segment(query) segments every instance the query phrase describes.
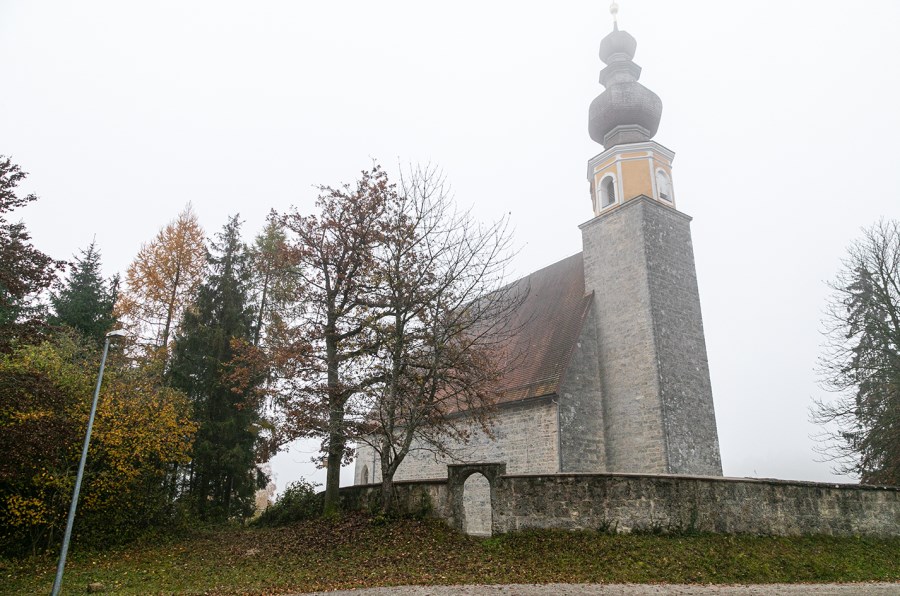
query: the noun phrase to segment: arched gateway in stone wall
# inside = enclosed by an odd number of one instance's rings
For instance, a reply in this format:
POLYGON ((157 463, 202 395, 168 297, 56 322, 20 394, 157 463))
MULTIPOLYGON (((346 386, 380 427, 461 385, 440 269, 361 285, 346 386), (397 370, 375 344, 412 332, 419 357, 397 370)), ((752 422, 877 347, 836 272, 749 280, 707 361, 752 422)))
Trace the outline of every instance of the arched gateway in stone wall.
POLYGON ((447 495, 449 515, 449 523, 458 529, 469 534, 481 536, 492 536, 493 521, 494 493, 500 477, 506 473, 506 465, 501 463, 485 463, 483 464, 467 464, 449 465, 447 469, 447 495))

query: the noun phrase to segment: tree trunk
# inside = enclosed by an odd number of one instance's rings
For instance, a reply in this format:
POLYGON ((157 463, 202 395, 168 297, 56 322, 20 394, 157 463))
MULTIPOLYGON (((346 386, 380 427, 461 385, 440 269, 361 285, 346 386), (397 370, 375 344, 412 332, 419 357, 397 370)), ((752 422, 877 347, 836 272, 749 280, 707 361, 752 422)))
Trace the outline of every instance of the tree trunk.
POLYGON ((338 349, 334 322, 330 320, 325 333, 328 392, 329 410, 328 433, 328 451, 326 463, 326 482, 323 512, 325 516, 337 515, 339 509, 339 496, 340 470, 345 442, 343 425, 344 421, 343 397, 340 392, 338 366, 338 349))
POLYGON ((177 297, 177 292, 180 281, 181 265, 180 267, 180 260, 176 267, 176 272, 168 305, 162 340, 162 348, 166 351, 172 322, 174 315, 175 305, 177 297))
POLYGON ((381 492, 381 496, 382 512, 386 515, 392 515, 396 513, 395 508, 395 502, 393 496, 393 471, 386 474, 382 473, 381 492))
POLYGON ((326 483, 323 512, 325 516, 332 516, 338 514, 340 507, 339 495, 340 479, 340 470, 343 457, 344 443, 344 438, 342 430, 343 414, 343 408, 337 407, 332 407, 329 417, 329 430, 328 450, 326 462, 326 483))
POLYGON ((226 520, 230 519, 231 513, 231 500, 233 488, 233 474, 229 473, 227 476, 228 480, 226 492, 224 496, 225 514, 225 518, 226 520))
POLYGON ((264 278, 260 301, 254 333, 253 346, 258 348, 261 335, 261 330, 264 318, 264 313, 266 306, 268 287, 271 275, 269 271, 267 270, 264 278))

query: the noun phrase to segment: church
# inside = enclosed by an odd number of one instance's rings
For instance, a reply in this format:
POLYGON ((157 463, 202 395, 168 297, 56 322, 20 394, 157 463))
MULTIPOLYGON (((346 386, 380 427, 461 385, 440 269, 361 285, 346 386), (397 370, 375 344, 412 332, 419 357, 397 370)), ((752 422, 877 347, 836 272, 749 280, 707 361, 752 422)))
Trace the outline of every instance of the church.
MULTIPOLYGON (((594 217, 580 226, 583 250, 514 282, 528 288, 527 297, 517 310, 518 332, 513 340, 524 356, 504 379, 491 437, 478 432, 468 443, 452 446, 453 458, 437 459, 431 452, 413 449, 399 468, 394 480, 447 478, 447 463, 504 462, 508 474, 629 473, 722 476, 722 470, 688 215, 678 210, 673 182, 673 151, 654 141, 663 109, 660 98, 638 81, 642 69, 634 62, 637 40, 614 24, 613 31, 602 40, 599 55, 605 65, 598 78, 605 89, 590 105, 588 128, 591 138, 604 148, 586 163, 594 217)), ((356 458, 355 485, 381 482, 378 458, 370 447, 361 445, 356 458)))

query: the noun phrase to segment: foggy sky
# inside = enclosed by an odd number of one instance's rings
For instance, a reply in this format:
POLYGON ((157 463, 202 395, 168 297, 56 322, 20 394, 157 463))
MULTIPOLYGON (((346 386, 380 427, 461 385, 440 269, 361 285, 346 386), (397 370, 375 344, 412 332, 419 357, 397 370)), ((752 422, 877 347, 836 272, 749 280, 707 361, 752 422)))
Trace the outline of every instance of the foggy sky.
MULTIPOLYGON (((612 28, 606 2, 264 2, 41 2, 0 0, 0 149, 31 174, 22 190, 38 193, 40 200, 17 213, 28 225, 37 247, 56 258, 66 259, 96 237, 107 274, 123 272, 139 248, 191 201, 209 235, 219 230, 229 214, 241 213, 248 241, 260 229, 269 209, 311 211, 317 185, 351 181, 376 158, 391 171, 399 164, 431 162, 444 169, 459 202, 487 221, 510 211, 519 248, 515 271, 521 276, 581 250, 579 225, 592 217, 585 162, 603 149, 587 135, 587 106, 600 91, 598 43, 612 28)), ((641 82, 660 96, 665 107, 656 141, 676 152, 672 180, 678 208, 690 216, 724 470, 726 475, 836 481, 827 463, 816 462, 807 407, 821 394, 815 371, 828 279, 834 278, 848 244, 879 217, 898 218, 900 76, 900 2, 623 1, 619 25, 637 38, 641 82)), ((321 481, 324 475, 308 464, 310 447, 296 446, 274 462, 280 488, 301 475, 321 481)))

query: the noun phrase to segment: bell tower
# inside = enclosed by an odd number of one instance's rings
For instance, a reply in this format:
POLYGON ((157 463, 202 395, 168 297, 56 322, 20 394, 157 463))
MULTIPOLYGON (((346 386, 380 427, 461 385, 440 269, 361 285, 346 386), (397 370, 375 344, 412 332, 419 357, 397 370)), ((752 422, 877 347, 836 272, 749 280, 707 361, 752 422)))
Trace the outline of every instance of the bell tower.
POLYGON ((599 81, 606 89, 589 105, 589 136, 605 149, 587 162, 594 218, 582 225, 585 289, 593 293, 599 352, 607 471, 665 474, 722 475, 721 464, 690 230, 690 217, 677 210, 672 177, 673 152, 652 140, 658 129, 662 112, 661 98, 638 82, 642 70, 633 60, 637 45, 634 37, 618 28, 616 2, 610 7, 614 18, 613 31, 601 40, 599 55, 604 64, 599 81))
MULTIPOLYGON (((588 172, 595 215, 640 196, 648 197, 675 207, 671 178, 673 152, 651 140, 658 130, 662 111, 662 102, 657 95, 638 82, 642 69, 633 60, 637 45, 635 38, 625 31, 620 31, 615 19, 613 31, 601 41, 599 56, 606 66, 600 73, 599 81, 606 89, 592 101, 589 111, 589 132, 592 139, 603 145, 606 150, 588 161, 588 172)), ((618 8, 614 2, 612 9, 615 18, 618 8)))

